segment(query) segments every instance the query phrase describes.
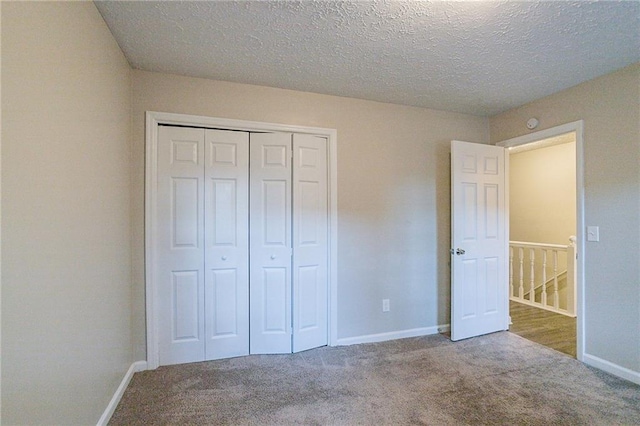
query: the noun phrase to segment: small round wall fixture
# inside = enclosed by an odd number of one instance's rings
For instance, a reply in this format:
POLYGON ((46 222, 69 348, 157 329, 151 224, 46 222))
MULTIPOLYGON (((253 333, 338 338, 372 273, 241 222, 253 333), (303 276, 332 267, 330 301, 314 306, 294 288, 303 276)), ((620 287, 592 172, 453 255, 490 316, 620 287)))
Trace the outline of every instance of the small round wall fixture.
POLYGON ((528 129, 532 130, 536 128, 537 127, 539 123, 538 119, 534 118, 530 118, 527 122, 526 124, 528 129))

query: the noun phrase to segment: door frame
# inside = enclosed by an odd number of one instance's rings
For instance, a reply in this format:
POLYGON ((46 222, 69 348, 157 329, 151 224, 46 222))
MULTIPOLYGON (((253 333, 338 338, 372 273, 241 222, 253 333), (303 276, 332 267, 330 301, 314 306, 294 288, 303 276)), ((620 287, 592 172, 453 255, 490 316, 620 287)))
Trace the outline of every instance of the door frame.
MULTIPOLYGON (((576 314, 577 318, 576 347, 576 355, 578 360, 583 361, 584 357, 585 328, 584 279, 585 240, 584 235, 585 224, 584 217, 584 202, 585 198, 584 183, 584 120, 579 120, 499 142, 495 145, 507 148, 514 147, 535 142, 575 131, 576 140, 576 231, 578 254, 576 267, 577 271, 576 283, 577 287, 577 305, 576 314)), ((509 178, 506 182, 506 202, 509 206, 509 178)), ((509 175, 509 156, 505 155, 506 174, 509 175)))
POLYGON ((230 130, 264 132, 286 132, 319 135, 327 138, 328 217, 328 341, 330 346, 337 346, 337 258, 337 129, 310 127, 250 121, 151 111, 147 111, 145 131, 145 287, 146 309, 146 356, 148 369, 155 369, 159 366, 157 317, 159 316, 157 300, 157 285, 155 275, 157 256, 156 246, 158 225, 156 204, 158 199, 157 176, 157 163, 158 125, 188 126, 230 130))

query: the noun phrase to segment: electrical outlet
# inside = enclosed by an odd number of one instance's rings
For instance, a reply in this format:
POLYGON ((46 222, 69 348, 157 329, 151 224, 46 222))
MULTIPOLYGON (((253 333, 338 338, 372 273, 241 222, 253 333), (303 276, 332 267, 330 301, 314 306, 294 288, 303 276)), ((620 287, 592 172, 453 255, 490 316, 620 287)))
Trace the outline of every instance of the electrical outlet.
POLYGON ((382 311, 385 312, 389 312, 390 310, 390 300, 388 299, 383 299, 382 302, 382 311))

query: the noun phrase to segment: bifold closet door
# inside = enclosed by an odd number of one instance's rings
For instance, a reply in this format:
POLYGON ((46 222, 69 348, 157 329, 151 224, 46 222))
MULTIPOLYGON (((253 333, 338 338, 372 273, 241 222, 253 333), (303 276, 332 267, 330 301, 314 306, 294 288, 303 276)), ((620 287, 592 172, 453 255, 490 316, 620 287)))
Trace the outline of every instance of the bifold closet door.
POLYGON ((250 354, 292 353, 291 315, 291 265, 292 261, 291 238, 291 147, 292 135, 287 133, 251 133, 250 138, 250 258, 250 354))
POLYGON ((205 225, 205 331, 206 335, 205 360, 226 358, 249 354, 249 272, 248 225, 249 133, 243 132, 207 129, 205 133, 205 194, 204 203, 205 225))
POLYGON ((328 345, 328 235, 327 144, 326 138, 311 135, 293 134, 293 141, 293 353, 317 347, 328 345))
POLYGON ((204 216, 203 212, 204 186, 204 130, 198 129, 160 126, 158 138, 158 193, 157 268, 159 352, 160 365, 203 361, 205 352, 204 309, 204 216))
POLYGON ((290 353, 327 345, 328 267, 327 140, 318 136, 284 133, 260 133, 181 127, 159 126, 157 171, 158 175, 156 284, 158 304, 158 333, 160 366, 254 354, 290 353))
POLYGON ((248 133, 240 132, 161 126, 159 130, 158 149, 158 256, 157 265, 159 353, 160 366, 245 355, 249 351, 248 272, 248 133))

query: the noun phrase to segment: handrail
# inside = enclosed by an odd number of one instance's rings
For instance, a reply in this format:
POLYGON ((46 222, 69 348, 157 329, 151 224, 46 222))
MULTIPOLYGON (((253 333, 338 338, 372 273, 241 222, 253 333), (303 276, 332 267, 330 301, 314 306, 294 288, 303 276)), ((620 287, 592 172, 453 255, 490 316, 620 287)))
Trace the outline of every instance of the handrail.
POLYGON ((540 243, 530 242, 514 241, 510 241, 509 244, 512 245, 517 246, 536 247, 554 249, 552 248, 561 249, 566 249, 570 246, 568 245, 560 245, 556 244, 540 243))
MULTIPOLYGON (((534 288, 534 292, 535 291, 541 288, 544 284, 548 285, 553 283, 555 277, 552 277, 548 279, 543 283, 543 282, 538 283, 534 288)), ((557 277, 559 278, 563 276, 568 275, 568 270, 566 269, 557 273, 557 277)), ((529 294, 531 290, 527 290, 525 294, 525 295, 529 294)))

